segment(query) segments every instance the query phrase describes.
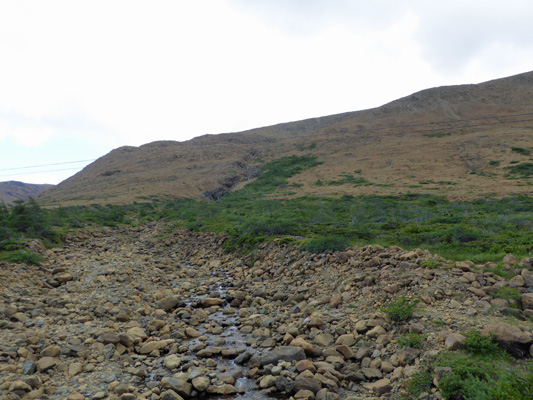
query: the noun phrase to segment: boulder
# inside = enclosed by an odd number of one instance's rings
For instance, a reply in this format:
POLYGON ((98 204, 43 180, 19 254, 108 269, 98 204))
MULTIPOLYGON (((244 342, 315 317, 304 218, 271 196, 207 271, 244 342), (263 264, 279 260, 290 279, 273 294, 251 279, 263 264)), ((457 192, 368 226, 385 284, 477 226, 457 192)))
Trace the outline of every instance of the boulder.
POLYGON ((533 343, 533 339, 530 334, 523 333, 518 327, 506 323, 500 322, 501 323, 489 324, 481 331, 482 335, 488 336, 492 334, 495 335, 495 338, 499 345, 511 354, 518 358, 522 358, 529 354, 529 349, 533 343))
POLYGON ((263 366, 265 365, 272 364, 276 365, 280 361, 286 361, 290 362, 295 361, 299 361, 305 359, 305 353, 303 349, 299 347, 291 346, 280 346, 270 351, 263 355, 258 358, 259 363, 263 366))

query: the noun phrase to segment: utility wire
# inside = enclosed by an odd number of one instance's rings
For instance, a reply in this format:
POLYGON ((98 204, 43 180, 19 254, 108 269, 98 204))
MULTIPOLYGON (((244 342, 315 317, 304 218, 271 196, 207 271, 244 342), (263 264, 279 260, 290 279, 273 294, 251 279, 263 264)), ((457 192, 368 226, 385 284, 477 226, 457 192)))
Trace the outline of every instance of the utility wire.
MULTIPOLYGON (((353 131, 337 132, 326 132, 280 139, 274 139, 274 143, 304 139, 322 136, 326 136, 369 133, 378 131, 389 130, 395 130, 403 128, 412 128, 430 125, 457 124, 463 122, 490 120, 501 118, 509 118, 527 116, 533 115, 533 112, 529 113, 513 114, 502 115, 486 116, 474 118, 438 121, 432 121, 424 123, 381 127, 377 128, 365 128, 353 131)), ((412 133, 416 133, 440 131, 444 129, 450 131, 454 131, 462 129, 493 125, 508 124, 533 121, 533 119, 520 119, 522 120, 500 121, 494 123, 484 124, 457 125, 452 127, 441 126, 429 129, 421 129, 415 130, 397 131, 369 136, 366 137, 381 137, 395 135, 402 135, 412 133)), ((166 152, 157 152, 157 158, 168 154, 175 154, 180 152, 189 152, 192 150, 199 150, 211 148, 218 148, 238 145, 241 143, 229 143, 221 145, 216 145, 198 146, 176 149, 166 152)), ((87 160, 82 160, 20 167, 0 169, 0 172, 44 167, 94 161, 97 159, 91 159, 87 160)), ((61 169, 30 172, 15 174, 15 176, 20 175, 26 175, 69 170, 75 170, 81 168, 68 168, 61 169)), ((13 175, 0 175, 2 177, 13 175)), ((252 130, 263 129, 257 128, 252 130)))
POLYGON ((48 164, 44 164, 31 166, 16 167, 12 168, 0 169, 0 171, 8 171, 24 169, 37 168, 41 167, 52 166, 70 164, 95 161, 97 159, 92 159, 88 160, 83 160, 64 162, 48 164))

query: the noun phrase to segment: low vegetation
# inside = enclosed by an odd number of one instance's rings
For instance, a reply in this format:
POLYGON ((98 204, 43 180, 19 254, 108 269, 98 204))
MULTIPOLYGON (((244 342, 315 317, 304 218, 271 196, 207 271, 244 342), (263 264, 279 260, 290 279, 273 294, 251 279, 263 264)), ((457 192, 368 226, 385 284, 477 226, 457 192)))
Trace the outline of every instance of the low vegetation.
MULTIPOLYGON (((300 157, 294 156, 276 160, 263 166, 259 177, 239 190, 228 194, 215 202, 198 201, 190 199, 158 200, 121 206, 91 206, 61 207, 50 210, 41 209, 34 200, 24 204, 20 203, 11 208, 0 207, 0 249, 5 255, 7 243, 28 238, 42 238, 47 247, 60 242, 61 234, 66 230, 93 224, 108 226, 163 220, 194 231, 209 231, 226 234, 228 238, 224 245, 227 251, 251 251, 260 244, 278 237, 304 237, 303 249, 312 252, 343 249, 351 245, 380 244, 385 246, 396 245, 409 249, 419 247, 453 260, 469 259, 475 262, 500 261, 504 255, 511 253, 518 257, 530 255, 533 250, 532 234, 533 228, 533 199, 524 195, 500 199, 484 198, 469 202, 451 202, 442 197, 430 195, 369 196, 353 196, 327 197, 309 196, 287 199, 273 198, 272 194, 289 187, 288 178, 319 164, 315 157, 300 157)), ((424 265, 430 269, 439 266, 436 262, 424 265)), ((346 183, 353 183, 347 178, 346 183)))

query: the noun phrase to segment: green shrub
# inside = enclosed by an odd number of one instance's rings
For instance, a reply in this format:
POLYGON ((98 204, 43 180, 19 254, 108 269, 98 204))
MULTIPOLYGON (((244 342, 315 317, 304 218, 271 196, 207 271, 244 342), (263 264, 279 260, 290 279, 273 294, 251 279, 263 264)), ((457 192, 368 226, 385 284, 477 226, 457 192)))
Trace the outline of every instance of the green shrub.
POLYGON ((492 297, 510 300, 521 300, 522 294, 522 293, 519 289, 508 286, 502 286, 496 291, 492 293, 492 297))
POLYGON ((437 362, 437 365, 452 367, 452 373, 443 377, 439 383, 439 388, 441 392, 446 399, 461 399, 484 400, 488 399, 489 386, 494 385, 494 380, 489 372, 495 372, 491 362, 473 358, 471 356, 451 354, 447 354, 437 362))
POLYGON ((531 152, 530 150, 518 147, 511 147, 511 149, 512 151, 522 155, 528 156, 532 153, 531 152))
POLYGON ((533 367, 530 366, 528 372, 524 373, 512 372, 505 376, 505 378, 499 380, 498 383, 491 388, 489 396, 490 400, 529 400, 533 399, 533 367))
POLYGON ((43 257, 36 253, 30 251, 24 250, 18 250, 9 253, 7 257, 7 261, 13 263, 24 263, 30 265, 39 265, 43 261, 43 257))
POLYGON ((494 339, 495 337, 494 335, 486 336, 482 335, 479 330, 472 330, 467 332, 465 336, 465 347, 468 352, 473 354, 480 355, 484 355, 491 354, 501 351, 494 339))
POLYGON ((508 167, 509 171, 510 174, 519 175, 525 178, 527 178, 533 175, 533 163, 522 163, 508 167))
POLYGON ((421 348, 423 344, 427 337, 427 334, 408 333, 403 335, 399 337, 397 341, 399 346, 402 347, 421 348))
POLYGON ((403 322, 409 320, 412 316, 415 308, 419 301, 419 300, 412 301, 408 299, 404 296, 396 300, 390 302, 386 305, 380 308, 380 310, 387 314, 393 321, 398 322, 403 322))
POLYGON ((405 388, 411 399, 418 398, 422 392, 430 392, 432 387, 433 375, 429 368, 425 368, 413 374, 407 382, 405 388))
POLYGON ((425 268, 432 269, 438 268, 439 267, 443 264, 441 261, 431 260, 424 260, 420 265, 425 268))
POLYGON ((505 268, 503 263, 499 263, 497 266, 493 267, 484 267, 483 270, 485 272, 490 272, 494 274, 502 277, 506 279, 507 280, 509 280, 515 276, 514 271, 508 270, 510 269, 505 268))
POLYGON ((307 251, 315 253, 321 253, 329 251, 341 251, 346 249, 349 245, 348 241, 341 237, 329 236, 330 237, 325 237, 313 239, 301 247, 300 251, 307 251))

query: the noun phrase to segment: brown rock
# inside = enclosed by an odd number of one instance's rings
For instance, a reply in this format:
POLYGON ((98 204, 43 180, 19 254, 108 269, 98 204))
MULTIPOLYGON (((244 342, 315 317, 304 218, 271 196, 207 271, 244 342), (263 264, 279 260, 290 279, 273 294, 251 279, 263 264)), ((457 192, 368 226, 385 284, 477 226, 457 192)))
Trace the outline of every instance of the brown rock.
POLYGON ((28 392, 32 390, 32 387, 25 382, 21 381, 22 380, 17 380, 10 384, 9 389, 10 392, 17 391, 26 391, 28 392))
POLYGON ((171 310, 176 307, 179 302, 179 298, 176 296, 169 296, 162 299, 157 303, 157 308, 162 309, 167 312, 171 310))
POLYGON ((41 351, 40 355, 43 357, 55 357, 59 354, 61 350, 59 346, 48 346, 41 351))
POLYGON ((233 385, 229 384, 224 384, 222 385, 212 385, 208 387, 206 392, 211 394, 228 395, 236 394, 238 392, 236 388, 233 385))
POLYGON ((533 340, 531 336, 523 332, 518 327, 505 323, 501 322, 494 324, 489 324, 483 329, 481 333, 486 336, 493 334, 495 335, 497 341, 503 348, 516 357, 522 358, 529 354, 529 347, 533 344, 533 340))
POLYGON ((373 383, 372 388, 372 389, 377 396, 381 396, 386 393, 390 392, 392 389, 392 387, 390 379, 384 378, 373 383))
POLYGON ((527 269, 522 269, 521 274, 524 280, 525 286, 529 288, 533 288, 533 273, 527 269))
POLYGON ((219 298, 203 298, 200 300, 200 304, 202 307, 206 307, 219 306, 223 304, 223 299, 219 298))
POLYGON ((330 301, 330 306, 334 308, 338 308, 342 303, 342 298, 340 294, 336 293, 332 296, 332 297, 330 301))
POLYGON ((533 309, 533 293, 523 293, 521 299, 522 303, 522 307, 524 310, 533 309))
POLYGON ((309 360, 308 359, 304 359, 297 362, 295 366, 298 372, 302 372, 308 370, 314 373, 316 372, 316 368, 313 363, 309 360))
POLYGON ((328 347, 334 344, 334 338, 331 334, 326 332, 327 333, 321 333, 316 336, 315 335, 314 342, 319 346, 324 347, 328 347))
POLYGON ((510 279, 509 282, 510 285, 516 287, 523 287, 525 286, 525 282, 524 278, 520 275, 516 275, 516 276, 510 279))
POLYGON ((36 363, 37 370, 41 372, 44 372, 51 368, 55 367, 56 363, 53 357, 44 357, 39 360, 36 363))
POLYGON ((462 335, 458 333, 452 333, 446 338, 445 342, 445 346, 447 350, 456 350, 464 348, 465 342, 465 337, 462 335))

